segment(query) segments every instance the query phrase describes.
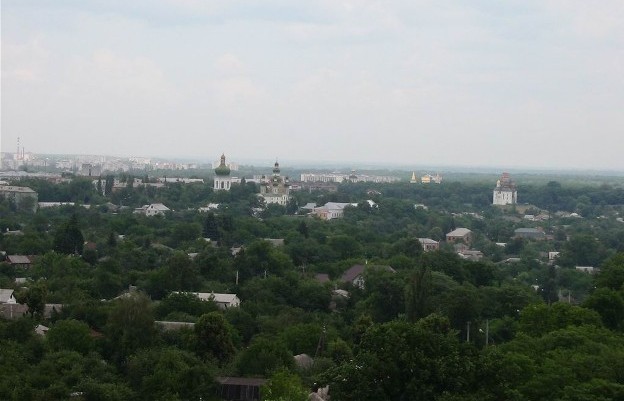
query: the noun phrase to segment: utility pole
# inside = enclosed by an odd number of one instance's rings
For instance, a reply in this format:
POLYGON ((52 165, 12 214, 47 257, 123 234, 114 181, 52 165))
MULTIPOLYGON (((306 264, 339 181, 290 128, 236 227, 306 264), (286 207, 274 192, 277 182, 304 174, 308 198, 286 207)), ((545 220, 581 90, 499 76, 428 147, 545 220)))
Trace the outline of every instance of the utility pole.
POLYGON ((468 320, 467 325, 466 342, 470 342, 470 320, 469 322, 468 320))
POLYGON ((486 319, 486 343, 485 341, 486 347, 489 345, 489 319, 486 319))

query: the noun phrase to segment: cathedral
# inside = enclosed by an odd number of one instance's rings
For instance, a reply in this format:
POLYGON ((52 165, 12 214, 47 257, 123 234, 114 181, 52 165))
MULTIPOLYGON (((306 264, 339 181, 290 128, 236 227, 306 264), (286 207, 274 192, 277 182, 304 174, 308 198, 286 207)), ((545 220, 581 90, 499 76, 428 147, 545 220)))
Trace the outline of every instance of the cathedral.
POLYGON ((290 198, 289 192, 290 190, 288 181, 288 177, 281 177, 280 172, 279 163, 276 161, 274 165, 272 177, 264 177, 260 185, 260 195, 265 201, 267 205, 272 203, 286 206, 290 198))
POLYGON ((496 188, 493 191, 493 205, 500 205, 517 204, 517 191, 515 183, 510 177, 509 173, 503 173, 501 177, 497 182, 496 188))

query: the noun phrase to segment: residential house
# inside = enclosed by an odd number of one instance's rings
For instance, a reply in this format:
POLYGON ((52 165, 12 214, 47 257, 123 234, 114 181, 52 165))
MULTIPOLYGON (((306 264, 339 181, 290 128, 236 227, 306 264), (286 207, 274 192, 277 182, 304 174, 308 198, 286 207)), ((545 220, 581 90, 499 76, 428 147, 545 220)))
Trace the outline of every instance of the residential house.
POLYGON ((356 287, 363 289, 365 284, 364 275, 364 271, 377 270, 382 270, 387 271, 393 273, 397 273, 391 266, 385 265, 354 265, 342 274, 341 281, 345 283, 350 283, 356 287))
POLYGON ((0 289, 0 304, 16 304, 17 302, 14 296, 14 290, 12 289, 0 289))
POLYGON ((260 401, 260 389, 268 380, 261 378, 226 377, 217 377, 216 380, 220 386, 218 393, 221 398, 225 400, 246 401, 260 401))
POLYGON ((35 333, 40 336, 45 336, 49 330, 50 329, 46 326, 39 324, 34 329, 35 333))
POLYGON ((478 261, 482 259, 484 254, 480 251, 476 250, 463 250, 459 252, 458 253, 458 254, 461 258, 472 261, 478 261))
POLYGON ((302 214, 306 214, 313 213, 316 207, 316 203, 310 202, 305 205, 299 208, 299 213, 302 214))
POLYGON ((577 266, 574 268, 578 271, 587 273, 592 274, 596 273, 597 269, 596 269, 592 266, 577 266))
POLYGON ((8 255, 6 259, 7 263, 14 267, 24 268, 26 269, 31 267, 32 265, 32 261, 30 257, 25 255, 8 255))
POLYGON ((324 206, 318 207, 314 209, 314 214, 323 220, 329 220, 338 218, 342 218, 344 215, 344 209, 347 207, 357 207, 357 203, 345 203, 331 202, 327 202, 324 206))
POLYGON ((473 238, 473 232, 466 228, 456 228, 456 229, 446 234, 446 241, 450 243, 459 242, 463 242, 467 244, 470 244, 473 238))
POLYGON ((220 309, 226 309, 239 306, 241 301, 236 294, 211 293, 189 292, 180 292, 176 291, 172 293, 174 294, 181 293, 192 294, 196 296, 203 301, 211 301, 215 302, 220 309))
POLYGON ((161 203, 155 203, 153 204, 145 205, 140 208, 135 209, 135 213, 143 214, 149 217, 154 216, 161 215, 165 215, 165 213, 171 210, 168 207, 161 203))
POLYGON ((279 247, 284 245, 285 244, 285 240, 282 238, 264 238, 263 240, 268 242, 275 247, 279 247))
POLYGON ((154 321, 155 325, 159 327, 164 331, 172 331, 179 330, 183 328, 188 328, 192 329, 195 325, 195 323, 189 322, 166 321, 154 321))
POLYGON ((519 228, 514 231, 514 237, 519 238, 537 240, 544 240, 546 237, 544 231, 538 228, 519 228))
POLYGON ((420 243, 424 251, 426 252, 439 250, 439 242, 429 238, 417 238, 420 243))
POLYGON ((214 211, 218 209, 220 204, 216 203, 209 203, 209 204, 203 207, 198 208, 199 213, 214 211))
POLYGON ((330 281, 330 278, 328 274, 326 273, 318 273, 314 275, 316 281, 322 284, 326 283, 330 281))

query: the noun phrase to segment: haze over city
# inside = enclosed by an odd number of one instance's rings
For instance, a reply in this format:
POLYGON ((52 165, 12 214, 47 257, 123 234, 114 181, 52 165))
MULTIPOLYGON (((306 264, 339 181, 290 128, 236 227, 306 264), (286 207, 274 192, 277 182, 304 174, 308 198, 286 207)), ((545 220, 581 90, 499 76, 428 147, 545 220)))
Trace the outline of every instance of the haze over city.
POLYGON ((187 0, 87 1, 50 1, 10 0, 2 2, 2 152, 14 151, 18 136, 27 151, 38 153, 134 155, 196 158, 212 161, 223 152, 236 160, 280 159, 325 162, 396 163, 407 165, 487 166, 624 170, 621 148, 624 143, 624 79, 621 71, 624 64, 624 2, 612 0, 598 2, 543 0, 499 2, 417 1, 220 2, 187 0))

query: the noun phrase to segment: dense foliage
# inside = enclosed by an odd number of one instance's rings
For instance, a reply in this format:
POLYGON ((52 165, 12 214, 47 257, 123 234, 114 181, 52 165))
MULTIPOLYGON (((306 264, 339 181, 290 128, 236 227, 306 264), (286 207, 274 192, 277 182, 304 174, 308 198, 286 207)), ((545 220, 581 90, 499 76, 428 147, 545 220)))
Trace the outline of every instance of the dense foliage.
POLYGON ((230 192, 213 192, 210 185, 173 183, 160 188, 129 185, 105 196, 108 179, 97 184, 83 178, 56 185, 43 181, 21 182, 39 191, 39 200, 76 203, 32 212, 0 201, 0 248, 8 255, 36 255, 30 269, 0 262, 0 288, 14 288, 18 302, 28 306, 26 315, 0 321, 0 400, 35 400, 200 400, 217 399, 217 376, 259 376, 271 379, 262 391, 266 400, 303 400, 312 387, 329 385, 333 400, 608 400, 624 398, 624 226, 619 219, 624 203, 624 190, 616 186, 563 185, 555 181, 520 186, 522 206, 499 208, 491 207, 491 185, 478 182, 431 185, 343 183, 336 192, 295 191, 290 205, 263 207, 254 184, 235 185, 230 192), (463 259, 452 244, 441 242, 440 250, 425 252, 417 238, 444 239, 446 233, 458 227, 470 228, 475 235, 469 247, 483 252, 482 260, 463 259), (359 206, 347 208, 343 218, 327 222, 297 213, 299 204, 351 201, 359 206), (184 292, 235 293, 241 300, 241 307, 225 309, 184 292), (149 217, 134 212, 135 206, 160 201, 173 210, 165 215, 149 217), (540 241, 514 237, 515 228, 539 227, 547 237, 540 241), (342 275, 353 265, 365 265, 362 286, 342 280, 342 275), (312 364, 297 363, 293 357, 302 353, 315 358, 312 364), (206 214, 196 209, 215 202, 220 207, 206 214), (577 270, 576 265, 602 269, 595 275, 577 270), (38 323, 50 327, 45 337, 34 332, 38 323), (63 304, 57 311, 46 313, 46 304, 63 304), (180 322, 175 330, 166 329, 162 322, 180 322), (321 272, 329 277, 328 283, 316 278, 321 272), (558 258, 549 260, 548 252, 558 252, 558 258), (267 239, 284 239, 283 246, 267 239), (536 221, 524 216, 547 216, 536 221))

